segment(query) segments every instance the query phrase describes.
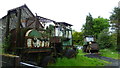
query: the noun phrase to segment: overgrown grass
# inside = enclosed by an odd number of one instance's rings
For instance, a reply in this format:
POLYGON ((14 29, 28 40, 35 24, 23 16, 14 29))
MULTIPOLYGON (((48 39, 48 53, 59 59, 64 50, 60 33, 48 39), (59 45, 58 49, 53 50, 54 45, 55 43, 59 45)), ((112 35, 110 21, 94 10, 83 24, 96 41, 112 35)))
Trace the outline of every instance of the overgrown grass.
POLYGON ((109 57, 115 59, 120 59, 120 57, 117 51, 109 49, 102 49, 101 51, 100 49, 101 55, 102 56, 109 57))
POLYGON ((83 51, 80 50, 77 56, 75 57, 77 58, 66 59, 68 58, 58 58, 56 64, 49 65, 52 66, 103 66, 107 63, 109 63, 109 62, 102 60, 94 58, 90 58, 83 56, 86 54, 81 52, 83 51))

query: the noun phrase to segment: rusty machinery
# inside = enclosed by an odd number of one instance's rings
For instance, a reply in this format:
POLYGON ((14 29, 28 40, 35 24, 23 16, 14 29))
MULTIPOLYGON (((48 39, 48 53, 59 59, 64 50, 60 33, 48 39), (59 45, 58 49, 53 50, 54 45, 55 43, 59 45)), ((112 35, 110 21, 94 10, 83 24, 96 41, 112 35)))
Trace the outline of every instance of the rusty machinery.
MULTIPOLYGON (((13 10, 8 11, 8 13, 6 17, 6 31, 5 35, 6 39, 10 39, 9 40, 8 44, 7 42, 8 48, 6 49, 8 53, 15 54, 21 56, 22 61, 29 63, 31 63, 35 62, 34 64, 42 66, 45 66, 50 62, 54 63, 55 62, 55 58, 61 56, 65 56, 69 58, 75 57, 76 53, 76 49, 72 44, 72 31, 71 26, 73 25, 63 22, 56 22, 52 20, 39 16, 31 14, 31 16, 26 18, 23 18, 22 15, 25 16, 22 12, 23 10, 22 8, 25 7, 28 9, 26 5, 22 6, 15 9, 11 9, 13 10), (15 23, 10 21, 12 20, 15 20, 16 18, 16 22, 13 29, 9 28, 15 23), (45 29, 45 25, 46 25, 49 23, 47 22, 51 22, 55 25, 48 25, 45 29), (11 16, 15 16, 14 18, 11 16), (9 23, 11 22, 12 24, 9 23)), ((26 11, 26 9, 24 9, 25 13, 26 11)), ((28 14, 29 15, 31 12, 28 14)))
POLYGON ((90 53, 98 53, 99 51, 99 46, 95 40, 94 36, 90 35, 86 36, 84 36, 84 41, 83 50, 82 48, 83 52, 90 53))

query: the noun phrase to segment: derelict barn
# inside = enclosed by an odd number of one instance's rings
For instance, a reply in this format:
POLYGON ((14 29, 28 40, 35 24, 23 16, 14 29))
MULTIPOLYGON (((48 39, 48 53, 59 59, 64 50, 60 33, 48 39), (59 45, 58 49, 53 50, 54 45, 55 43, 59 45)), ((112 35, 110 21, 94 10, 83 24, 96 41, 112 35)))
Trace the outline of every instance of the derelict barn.
POLYGON ((0 36, 2 39, 0 40, 4 40, 4 38, 7 34, 8 36, 9 31, 13 30, 13 29, 21 27, 19 28, 32 28, 39 29, 44 28, 46 22, 52 22, 50 21, 54 22, 52 20, 39 16, 35 16, 26 5, 21 6, 10 10, 9 10, 6 16, 5 16, 0 19, 0 26, 1 24, 0 29, 1 33, 0 34, 2 36, 0 36))

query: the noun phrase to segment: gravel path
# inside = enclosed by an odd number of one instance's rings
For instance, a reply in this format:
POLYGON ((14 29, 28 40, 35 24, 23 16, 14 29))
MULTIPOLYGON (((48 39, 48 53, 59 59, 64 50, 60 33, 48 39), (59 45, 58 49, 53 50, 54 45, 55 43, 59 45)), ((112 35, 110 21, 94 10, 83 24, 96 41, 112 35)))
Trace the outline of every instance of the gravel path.
POLYGON ((91 58, 96 58, 104 60, 110 62, 112 62, 112 64, 108 64, 105 66, 108 66, 112 68, 120 68, 120 60, 114 59, 108 57, 104 57, 96 54, 86 54, 88 55, 83 55, 91 58))

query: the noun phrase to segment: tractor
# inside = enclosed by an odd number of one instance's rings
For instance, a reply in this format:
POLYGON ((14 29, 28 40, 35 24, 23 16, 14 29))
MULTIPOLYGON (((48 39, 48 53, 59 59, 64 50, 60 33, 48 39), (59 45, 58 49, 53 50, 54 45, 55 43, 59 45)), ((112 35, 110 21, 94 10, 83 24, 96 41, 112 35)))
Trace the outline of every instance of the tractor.
POLYGON ((82 48, 83 52, 88 53, 98 53, 99 51, 99 46, 95 40, 94 36, 90 35, 86 36, 84 36, 84 41, 83 50, 82 48))

